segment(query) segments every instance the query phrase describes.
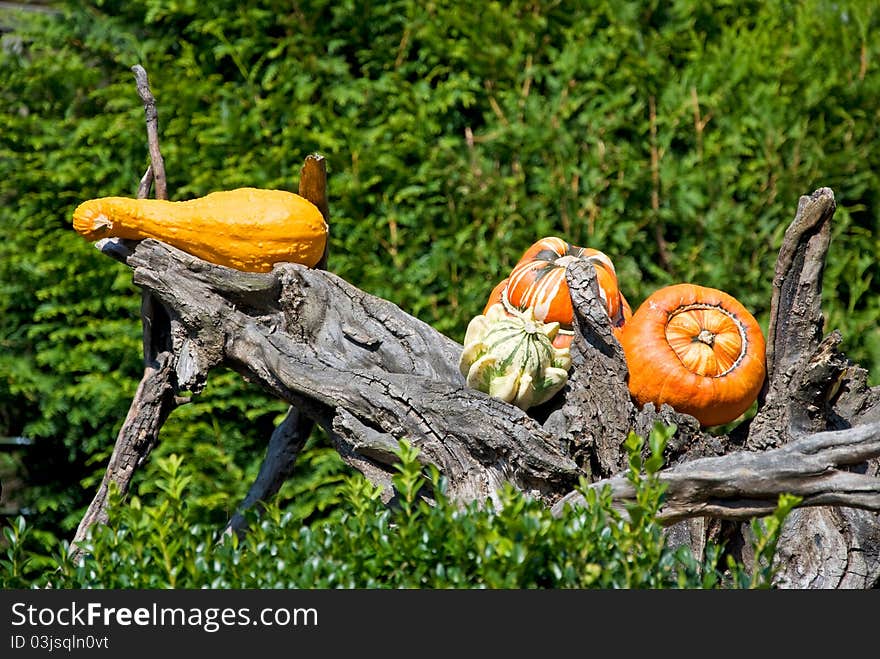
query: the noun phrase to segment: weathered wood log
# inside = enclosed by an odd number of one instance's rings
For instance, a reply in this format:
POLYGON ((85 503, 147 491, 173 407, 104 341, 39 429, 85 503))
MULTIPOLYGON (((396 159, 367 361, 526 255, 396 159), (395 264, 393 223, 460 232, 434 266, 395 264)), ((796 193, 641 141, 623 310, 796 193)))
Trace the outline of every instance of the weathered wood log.
MULTIPOLYGON (((880 388, 869 389, 866 372, 837 351, 842 338, 837 330, 824 337, 824 320, 821 308, 822 278, 831 232, 831 222, 836 205, 832 190, 823 188, 801 199, 794 219, 786 231, 774 274, 767 352, 768 374, 758 412, 749 427, 745 447, 751 451, 786 445, 807 434, 829 430, 858 428, 880 419, 880 388)), ((826 507, 814 509, 796 509, 789 515, 777 548, 778 585, 796 588, 870 587, 880 579, 880 516, 852 507, 826 507)), ((880 463, 875 458, 860 466, 862 480, 880 472, 880 463)), ((750 531, 744 527, 741 531, 745 537, 750 531)))
MULTIPOLYGON (((111 485, 116 487, 123 495, 127 492, 136 470, 146 459, 157 443, 159 431, 170 413, 184 400, 176 396, 175 370, 173 366, 175 358, 171 350, 171 333, 180 331, 162 307, 157 304, 148 290, 143 290, 141 298, 141 315, 143 330, 143 353, 145 369, 128 413, 117 434, 117 439, 100 487, 79 524, 71 545, 72 556, 77 557, 82 553, 81 543, 92 523, 106 523, 108 499, 111 485)), ((159 143, 157 102, 150 88, 147 73, 142 66, 136 65, 131 68, 136 80, 136 88, 144 107, 148 147, 151 162, 139 183, 137 193, 138 198, 146 198, 154 184, 156 198, 167 199, 166 173, 159 143)))
MULTIPOLYGON (((848 506, 831 510, 877 510, 878 481, 872 474, 852 471, 877 455, 876 424, 839 432, 831 445, 825 432, 807 433, 790 447, 734 452, 728 438, 709 435, 691 418, 670 410, 636 409, 624 394, 625 368, 620 349, 600 312, 593 269, 572 267, 568 275, 577 312, 573 375, 557 406, 529 414, 465 386, 457 365, 461 346, 389 302, 363 292, 330 272, 281 263, 269 274, 243 273, 212 265, 153 239, 133 244, 105 243, 103 251, 133 268, 134 282, 152 293, 184 331, 172 337, 180 388, 204 381, 210 370, 222 362, 321 424, 347 462, 390 490, 397 441, 405 438, 421 449, 421 459, 436 465, 448 480, 450 497, 464 501, 491 499, 502 483, 511 483, 553 505, 570 498, 580 476, 597 472, 593 480, 609 479, 621 501, 632 493, 619 486, 624 428, 648 428, 657 420, 676 423, 681 429, 667 449, 669 491, 663 519, 671 523, 692 517, 743 518, 767 513, 781 492, 805 493, 803 506, 848 506), (613 440, 601 435, 605 426, 617 429, 613 440), (816 457, 808 454, 817 446, 824 447, 816 457), (585 456, 580 465, 572 455, 585 456), (740 473, 745 464, 752 472, 740 473)), ((686 530, 692 542, 699 544, 708 525, 689 525, 686 530)), ((877 530, 876 522, 863 521, 861 528, 877 530)), ((858 407, 866 419, 874 405, 858 407)), ((874 574, 869 564, 863 588, 874 574)))
MULTIPOLYGON (((502 451, 512 464, 504 470, 531 474, 529 479, 547 479, 551 470, 562 484, 583 472, 566 455, 564 443, 526 413, 465 387, 456 364, 461 346, 391 304, 359 290, 332 274, 284 263, 269 274, 240 273, 208 264, 157 241, 144 240, 121 258, 134 269, 134 282, 150 289, 189 331, 176 350, 187 355, 194 375, 224 361, 281 398, 305 407, 334 434, 334 422, 355 440, 336 439, 388 467, 397 439, 408 437, 425 450, 425 459, 437 464, 454 480, 462 471, 459 465, 484 452, 494 461, 502 451), (344 417, 335 421, 336 409, 345 409, 344 417)), ((488 496, 491 492, 485 485, 498 479, 487 475, 483 464, 484 488, 462 488, 462 497, 488 496)), ((681 420, 684 415, 665 418, 681 420)), ((589 279, 588 268, 581 273, 589 279)))
MULTIPOLYGON (((747 519, 770 513, 781 493, 799 494, 804 501, 790 516, 779 545, 777 586, 804 588, 871 588, 880 581, 880 388, 870 388, 866 371, 839 353, 840 333, 822 334, 821 283, 835 205, 832 190, 822 188, 802 199, 781 246, 774 278, 768 341, 768 374, 755 417, 723 436, 705 431, 695 419, 666 407, 637 409, 628 395, 626 362, 600 301, 594 269, 576 262, 566 270, 576 317, 571 376, 565 388, 552 400, 528 413, 467 387, 457 366, 462 346, 388 301, 372 296, 324 269, 279 263, 269 274, 245 273, 210 264, 158 241, 101 241, 102 252, 132 268, 134 283, 144 290, 145 375, 120 434, 101 489, 79 527, 77 540, 91 523, 106 521, 106 484, 116 482, 125 491, 134 469, 146 459, 168 414, 184 393, 199 394, 213 368, 226 365, 290 405, 288 415, 272 436, 260 474, 226 530, 244 532, 244 510, 275 493, 292 469, 313 424, 321 425, 344 461, 384 488, 385 501, 392 501, 397 446, 404 438, 419 449, 421 461, 435 465, 446 479, 448 497, 463 502, 492 500, 506 483, 541 499, 556 512, 583 499, 577 487, 583 477, 595 487, 607 486, 621 505, 634 495, 623 473, 626 466, 625 440, 631 430, 646 436, 657 421, 677 426, 664 454, 667 466, 658 476, 668 487, 660 518, 673 542, 687 542, 698 555, 723 526, 744 563, 749 565, 747 519)), ((326 172, 324 180, 304 176, 301 185, 327 216, 326 172)), ((142 180, 141 193, 148 191, 155 167, 142 180)))
POLYGON ((438 465, 450 478, 450 496, 469 500, 491 498, 503 482, 510 481, 527 490, 549 494, 561 481, 572 487, 580 470, 564 454, 559 441, 521 410, 467 388, 457 367, 461 346, 386 301, 362 292, 333 274, 293 264, 280 264, 268 274, 242 273, 206 263, 155 240, 143 240, 124 259, 134 270, 134 283, 149 289, 190 330, 177 347, 177 353, 190 367, 178 375, 182 388, 222 362, 318 421, 337 444, 389 474, 394 473, 394 448, 402 438, 420 447, 424 459, 438 465))

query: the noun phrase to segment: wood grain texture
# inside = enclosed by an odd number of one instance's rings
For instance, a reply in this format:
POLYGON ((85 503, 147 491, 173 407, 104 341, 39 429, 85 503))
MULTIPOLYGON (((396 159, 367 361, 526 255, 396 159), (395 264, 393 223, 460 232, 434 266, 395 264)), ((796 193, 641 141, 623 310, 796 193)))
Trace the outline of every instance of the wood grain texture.
MULTIPOLYGON (((291 406, 271 437, 257 480, 226 528, 229 533, 246 532, 245 510, 273 495, 290 474, 314 423, 322 427, 343 460, 383 488, 383 500, 392 503, 397 444, 404 439, 419 448, 422 462, 435 465, 448 482, 447 496, 461 502, 494 500, 506 483, 542 500, 558 515, 565 505, 583 504, 580 481, 592 488, 608 487, 620 509, 635 495, 624 473, 628 461, 623 444, 630 430, 646 436, 657 421, 677 428, 664 453, 667 467, 658 473, 667 490, 660 516, 671 544, 687 544, 699 558, 709 540, 733 529, 733 546, 748 546, 748 526, 740 522, 771 513, 781 493, 799 494, 804 501, 789 517, 779 544, 777 586, 787 588, 873 588, 880 579, 880 390, 868 386, 867 372, 840 353, 840 333, 823 334, 821 283, 836 202, 831 189, 821 188, 801 200, 781 246, 774 276, 767 353, 768 375, 754 416, 727 435, 710 434, 693 418, 665 406, 636 408, 629 396, 627 364, 602 305, 593 268, 575 263, 565 272, 575 312, 571 378, 557 398, 526 412, 467 387, 457 367, 462 346, 388 301, 372 296, 328 271, 326 250, 317 269, 282 262, 265 274, 246 273, 210 264, 156 240, 99 242, 100 251, 131 268, 134 283, 143 289, 145 373, 120 433, 101 486, 74 539, 80 541, 91 524, 106 522, 107 491, 113 482, 125 493, 135 469, 147 459, 167 415, 189 395, 199 395, 215 366, 228 366, 291 406)), ((314 153, 303 164, 298 190, 329 218, 326 162, 314 153)), ((139 189, 163 191, 164 167, 151 137, 151 165, 139 189)), ((151 136, 155 127, 145 76, 137 78, 151 136)))
MULTIPOLYGON (((739 451, 720 456, 693 459, 659 472, 659 481, 666 486, 666 499, 657 518, 670 525, 685 518, 704 517, 745 520, 771 514, 781 492, 803 497, 802 507, 843 506, 880 512, 880 478, 846 469, 880 456, 880 422, 851 429, 816 433, 791 442, 782 447, 759 452, 739 451)), ((611 487, 613 499, 622 505, 635 499, 635 489, 624 475, 593 482, 591 488, 611 487)), ((554 514, 560 514, 566 504, 583 505, 585 500, 580 492, 571 492, 552 507, 554 514)))

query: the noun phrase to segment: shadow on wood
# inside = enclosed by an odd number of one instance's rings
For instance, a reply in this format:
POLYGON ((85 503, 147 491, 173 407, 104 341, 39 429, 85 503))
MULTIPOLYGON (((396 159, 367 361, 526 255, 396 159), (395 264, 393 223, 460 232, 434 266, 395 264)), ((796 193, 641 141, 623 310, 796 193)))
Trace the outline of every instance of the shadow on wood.
MULTIPOLYGON (((724 519, 735 546, 747 547, 748 528, 741 520, 770 513, 780 493, 798 493, 804 501, 791 515, 778 548, 778 586, 801 588, 872 588, 880 577, 880 477, 880 390, 868 388, 866 371, 836 350, 842 338, 835 332, 823 337, 821 285, 835 203, 831 189, 821 188, 801 200, 780 249, 774 278, 767 355, 768 374, 755 417, 722 437, 704 431, 696 420, 666 407, 636 409, 628 394, 626 363, 600 299, 594 269, 575 262, 566 272, 576 316, 571 375, 565 389, 548 403, 528 413, 467 387, 457 367, 462 346, 389 302, 361 290, 325 269, 327 253, 318 269, 283 262, 266 274, 246 273, 207 263, 157 240, 102 242, 101 251, 131 268, 134 283, 144 290, 145 375, 120 434, 100 490, 76 534, 79 542, 90 524, 106 521, 106 485, 113 481, 125 491, 135 469, 146 459, 162 424, 185 391, 198 393, 214 367, 226 365, 292 406, 272 437, 258 478, 226 530, 244 532, 242 511, 273 495, 289 475, 313 424, 321 426, 346 462, 382 488, 390 501, 397 443, 404 438, 419 449, 421 461, 435 465, 448 481, 448 497, 464 502, 492 500, 505 482, 540 499, 555 510, 584 501, 577 489, 580 478, 609 488, 621 504, 634 494, 622 475, 628 461, 623 444, 630 430, 646 436, 656 422, 678 426, 664 456, 668 467, 660 474, 668 489, 660 520, 669 525, 670 538, 689 543, 699 557, 712 524, 724 519)), ((303 168, 299 189, 329 217, 326 172, 321 156, 310 156, 303 168)))

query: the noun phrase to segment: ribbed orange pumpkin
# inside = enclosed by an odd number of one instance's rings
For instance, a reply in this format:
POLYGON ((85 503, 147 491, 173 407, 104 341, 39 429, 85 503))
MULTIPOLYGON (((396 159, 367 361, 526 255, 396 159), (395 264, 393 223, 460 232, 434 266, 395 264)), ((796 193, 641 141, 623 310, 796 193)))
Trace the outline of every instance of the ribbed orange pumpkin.
POLYGON ((508 277, 506 286, 499 284, 493 292, 493 297, 500 292, 502 301, 509 307, 521 309, 529 307, 534 309, 536 317, 544 322, 559 322, 563 330, 570 330, 573 322, 573 309, 565 274, 566 267, 576 260, 584 260, 592 264, 596 271, 600 296, 605 304, 613 328, 618 331, 632 314, 631 308, 619 289, 615 268, 610 258, 599 250, 572 245, 559 237, 546 237, 532 244, 524 253, 508 277))
POLYGON ((737 300, 721 290, 689 284, 677 284, 660 289, 647 298, 625 324, 619 336, 629 370, 629 389, 637 404, 653 403, 658 407, 665 402, 678 411, 696 417, 705 427, 734 421, 755 401, 765 378, 765 341, 759 325, 751 313, 737 300))

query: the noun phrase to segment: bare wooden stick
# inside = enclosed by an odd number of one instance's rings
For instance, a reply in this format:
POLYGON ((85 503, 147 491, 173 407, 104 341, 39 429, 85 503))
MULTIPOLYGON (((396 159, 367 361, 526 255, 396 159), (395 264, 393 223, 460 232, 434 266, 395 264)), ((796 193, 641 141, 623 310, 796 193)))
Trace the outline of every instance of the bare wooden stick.
POLYGON ((155 366, 147 366, 129 409, 128 414, 119 431, 116 442, 100 486, 79 524, 71 545, 72 558, 77 559, 87 551, 82 545, 89 528, 96 523, 105 524, 108 520, 107 512, 111 482, 123 496, 128 492, 131 481, 136 471, 142 464, 156 443, 159 431, 167 417, 176 406, 175 398, 173 357, 169 352, 162 352, 155 366))
POLYGON ((155 184, 155 198, 160 199, 168 199, 167 186, 164 160, 159 147, 158 128, 158 113, 155 99, 149 86, 147 72, 139 63, 131 68, 135 75, 137 90, 143 102, 144 106, 151 166, 155 184))
MULTIPOLYGON (((818 433, 795 440, 780 448, 758 452, 740 451, 722 456, 696 459, 658 473, 659 481, 666 486, 665 502, 658 516, 661 523, 671 524, 686 518, 708 516, 725 519, 744 520, 773 513, 780 494, 787 493, 803 497, 802 506, 845 506, 880 512, 880 478, 841 469, 880 456, 880 421, 850 429, 818 433)), ((610 488, 612 499, 621 505, 635 500, 635 488, 623 474, 591 484, 590 489, 610 488)), ((585 505, 582 493, 574 490, 552 506, 553 514, 560 515, 566 505, 585 505)))
MULTIPOLYGON (((767 378, 756 415, 748 428, 745 448, 754 451, 777 448, 803 434, 861 426, 880 419, 880 390, 867 387, 867 373, 837 350, 842 338, 836 330, 825 336, 825 320, 822 313, 823 274, 832 233, 831 222, 837 205, 832 189, 821 188, 800 198, 795 216, 786 230, 776 263, 767 340, 767 378)), ((880 578, 880 515, 871 508, 863 509, 855 500, 863 496, 845 488, 832 500, 807 495, 805 502, 840 502, 840 508, 832 505, 796 508, 789 515, 777 548, 777 580, 791 587, 869 587, 880 578)), ((877 473, 878 461, 872 458, 866 467, 866 474, 877 473)), ((750 532, 749 525, 740 525, 739 534, 745 539, 750 532)), ((744 562, 750 563, 750 556, 743 555, 744 562)))
MULTIPOLYGON (((143 334, 144 372, 126 417, 120 429, 101 484, 79 524, 70 548, 74 559, 81 557, 85 550, 82 544, 90 527, 96 523, 106 523, 109 488, 114 484, 122 495, 127 494, 136 469, 141 466, 157 443, 159 432, 167 417, 184 399, 176 397, 177 384, 176 371, 177 356, 172 347, 172 322, 167 312, 149 291, 143 289, 141 307, 143 334)), ((137 198, 146 198, 154 182, 157 199, 168 199, 164 162, 159 145, 156 101, 149 87, 146 70, 141 66, 132 66, 135 77, 137 90, 144 104, 146 127, 151 162, 139 183, 137 198)), ((125 251, 124 242, 113 239, 111 246, 103 242, 98 245, 99 249, 125 251)))
POLYGON ((137 194, 137 199, 143 199, 148 197, 154 180, 152 165, 149 165, 139 183, 137 194))
POLYGON ((302 415, 296 407, 291 406, 283 420, 272 433, 266 453, 258 474, 245 499, 227 524, 226 533, 234 532, 240 535, 247 529, 247 522, 245 513, 259 503, 267 501, 276 494, 284 483, 293 473, 297 457, 307 441, 315 423, 302 415))
POLYGON ((560 411, 564 419, 564 424, 551 420, 556 430, 568 444, 570 453, 576 462, 594 479, 612 475, 624 467, 626 455, 620 448, 631 427, 634 409, 626 383, 628 374, 621 346, 613 334, 605 305, 600 296, 595 268, 590 264, 582 261, 569 264, 566 275, 574 309, 575 338, 572 344, 572 371, 564 393, 564 402, 560 411))

